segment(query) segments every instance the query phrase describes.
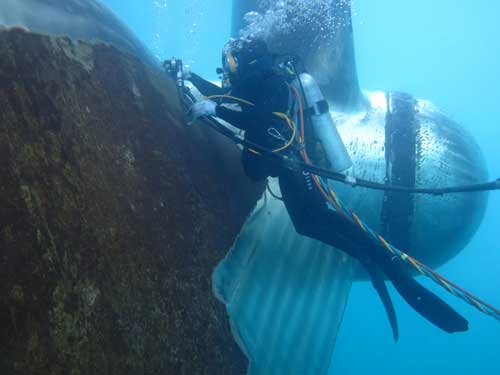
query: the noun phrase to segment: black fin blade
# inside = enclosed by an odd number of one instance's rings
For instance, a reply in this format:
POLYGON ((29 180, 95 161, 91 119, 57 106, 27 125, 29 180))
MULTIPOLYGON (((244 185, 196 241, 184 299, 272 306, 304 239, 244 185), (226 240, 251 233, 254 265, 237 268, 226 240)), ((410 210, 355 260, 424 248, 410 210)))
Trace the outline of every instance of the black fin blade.
POLYGON ((421 285, 411 277, 403 272, 398 272, 398 275, 388 275, 391 281, 399 293, 412 308, 427 320, 448 333, 463 332, 468 330, 468 321, 445 302, 433 293, 421 285))
POLYGON ((449 333, 463 332, 468 330, 468 321, 445 302, 436 295, 417 282, 409 273, 407 265, 396 258, 391 258, 378 247, 369 253, 372 262, 376 264, 389 279, 393 284, 398 292, 413 309, 423 317, 439 328, 449 333))
POLYGON ((372 284, 379 296, 383 304, 385 309, 392 329, 394 341, 397 342, 399 338, 399 331, 397 318, 394 306, 393 304, 384 280, 384 275, 377 269, 371 267, 367 268, 368 272, 370 273, 372 284))

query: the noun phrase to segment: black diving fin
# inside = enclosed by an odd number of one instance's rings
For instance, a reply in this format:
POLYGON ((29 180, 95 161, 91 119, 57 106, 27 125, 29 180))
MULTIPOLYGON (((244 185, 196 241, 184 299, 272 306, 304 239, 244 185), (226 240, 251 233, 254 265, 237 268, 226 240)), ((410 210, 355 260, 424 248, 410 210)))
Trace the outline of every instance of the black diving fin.
POLYGON ((336 230, 327 232, 322 240, 326 243, 341 249, 358 260, 367 270, 371 274, 373 284, 383 303, 389 318, 395 337, 397 337, 397 330, 396 315, 381 274, 385 275, 393 284, 398 292, 409 305, 420 315, 439 328, 449 333, 468 331, 468 321, 439 297, 418 283, 410 274, 410 267, 396 256, 392 256, 389 252, 352 222, 345 220, 338 214, 332 214, 329 218, 330 224, 335 224, 336 230))
POLYGON ((381 271, 377 268, 368 266, 365 263, 365 267, 369 273, 371 277, 372 284, 374 288, 377 292, 382 302, 388 317, 391 327, 393 335, 394 341, 398 342, 399 336, 399 331, 397 318, 395 309, 388 291, 384 278, 385 278, 381 271))
POLYGON ((463 332, 468 330, 468 321, 445 302, 436 295, 417 282, 409 273, 405 267, 407 266, 398 260, 393 261, 384 255, 384 259, 380 262, 376 263, 393 284, 397 291, 403 298, 416 312, 439 328, 449 333, 463 332))
POLYGON ((468 330, 468 321, 445 302, 436 295, 421 285, 407 274, 405 277, 394 278, 390 276, 391 281, 399 293, 412 308, 422 316, 435 325, 448 333, 463 332, 468 330))

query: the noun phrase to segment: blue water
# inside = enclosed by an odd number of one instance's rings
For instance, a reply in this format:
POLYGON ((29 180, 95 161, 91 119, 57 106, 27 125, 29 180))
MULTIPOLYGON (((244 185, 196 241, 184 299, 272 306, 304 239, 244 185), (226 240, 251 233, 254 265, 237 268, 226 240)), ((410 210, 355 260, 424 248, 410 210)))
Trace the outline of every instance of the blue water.
MULTIPOLYGON (((354 6, 355 41, 360 82, 363 89, 400 90, 432 101, 473 133, 484 152, 492 177, 500 177, 500 22, 500 1, 494 0, 404 0, 356 0, 354 6)), ((440 332, 417 315, 393 292, 394 300, 399 317, 401 336, 399 343, 393 343, 386 317, 378 298, 369 284, 360 283, 354 286, 333 359, 331 374, 345 375, 370 374, 500 374, 500 323, 480 313, 436 288, 431 287, 470 320, 470 331, 464 334, 450 335, 440 332)), ((214 70, 220 63, 220 49, 229 36, 231 0, 206 1, 186 0, 127 1, 105 0, 159 57, 178 56, 190 61, 195 70, 210 78, 216 78, 214 70), (153 4, 166 4, 166 9, 153 4)), ((500 192, 492 194, 484 222, 475 237, 463 252, 439 271, 493 305, 500 306, 500 247, 497 238, 500 221, 500 192)))
MULTIPOLYGON (((431 100, 471 131, 484 151, 492 177, 500 177, 500 105, 500 26, 497 20, 500 13, 500 2, 493 0, 477 0, 473 2, 460 0, 427 0, 411 1, 389 0, 357 0, 355 6, 358 15, 354 17, 356 46, 360 81, 363 88, 401 90, 431 100)), ((402 335, 398 345, 392 342, 381 306, 369 285, 356 285, 353 291, 339 339, 333 367, 336 374, 367 374, 371 373, 398 374, 477 374, 481 373, 500 374, 500 323, 477 312, 472 308, 443 294, 470 322, 470 332, 451 336, 440 332, 419 317, 399 298, 394 298, 399 317, 402 335)), ((500 192, 492 193, 484 223, 467 248, 455 259, 440 269, 442 273, 496 306, 500 306, 500 246, 497 239, 500 220, 500 192)))

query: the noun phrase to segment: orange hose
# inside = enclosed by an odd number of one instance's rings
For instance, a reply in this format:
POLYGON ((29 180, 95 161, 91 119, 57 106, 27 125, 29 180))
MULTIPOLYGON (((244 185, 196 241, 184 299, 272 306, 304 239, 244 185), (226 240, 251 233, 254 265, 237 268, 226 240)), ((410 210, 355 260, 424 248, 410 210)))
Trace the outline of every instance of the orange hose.
MULTIPOLYGON (((300 151, 301 156, 307 164, 312 164, 307 154, 305 146, 305 128, 304 113, 303 108, 302 99, 297 89, 292 86, 292 90, 298 102, 299 108, 300 122, 300 126, 299 141, 303 146, 300 151)), ((334 202, 332 202, 331 198, 327 192, 323 188, 319 180, 318 176, 312 175, 316 186, 321 193, 327 202, 328 201, 334 207, 336 206, 334 202)), ((348 219, 350 218, 340 210, 336 210, 346 218, 348 219)))

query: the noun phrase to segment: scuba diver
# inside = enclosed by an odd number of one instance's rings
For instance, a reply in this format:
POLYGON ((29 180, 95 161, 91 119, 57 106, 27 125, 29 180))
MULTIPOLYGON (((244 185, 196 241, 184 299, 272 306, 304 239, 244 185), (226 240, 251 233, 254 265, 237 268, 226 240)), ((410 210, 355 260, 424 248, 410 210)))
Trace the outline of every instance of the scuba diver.
MULTIPOLYGON (((295 160, 341 172, 349 168, 351 161, 329 113, 329 107, 313 77, 306 73, 298 58, 291 56, 277 56, 270 53, 265 42, 260 39, 239 39, 230 41, 224 48, 222 60, 223 68, 218 72, 224 75, 222 87, 215 85, 192 73, 188 79, 204 98, 194 103, 188 111, 189 122, 216 117, 243 131, 245 140, 269 152, 283 156, 282 160, 295 160)), ((398 292, 412 308, 433 324, 449 333, 468 330, 468 322, 441 299, 414 280, 407 265, 391 255, 357 226, 347 220, 329 203, 328 188, 314 174, 300 169, 284 168, 278 159, 270 158, 250 146, 245 146, 242 152, 242 163, 247 176, 256 181, 266 180, 269 176, 278 178, 283 200, 296 231, 300 234, 320 241, 341 250, 358 260, 364 267, 370 276, 374 287, 381 299, 389 318, 395 340, 399 337, 395 311, 385 283, 386 279, 390 280, 398 292)))

